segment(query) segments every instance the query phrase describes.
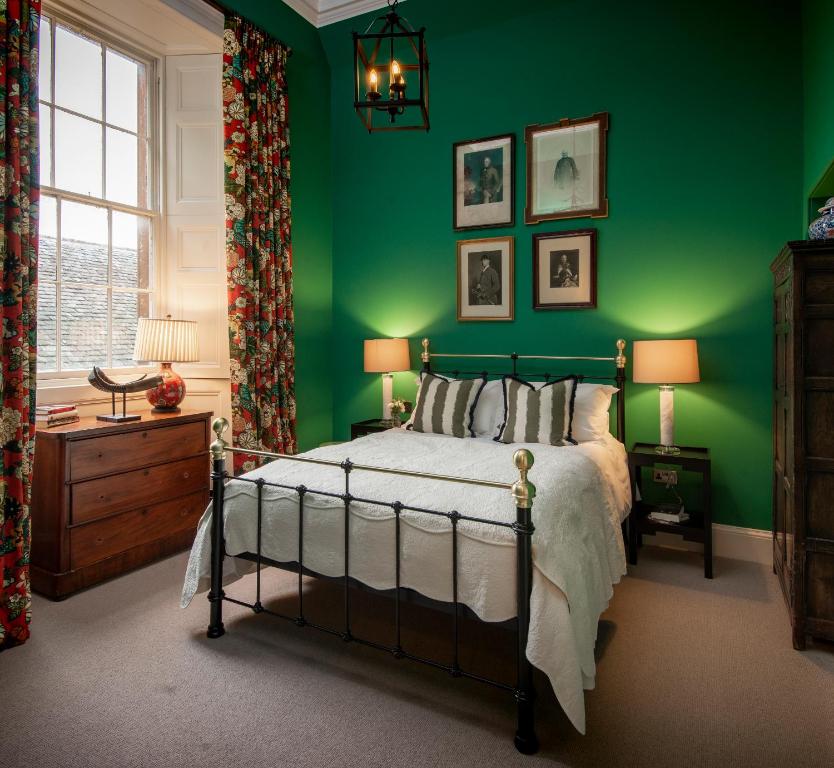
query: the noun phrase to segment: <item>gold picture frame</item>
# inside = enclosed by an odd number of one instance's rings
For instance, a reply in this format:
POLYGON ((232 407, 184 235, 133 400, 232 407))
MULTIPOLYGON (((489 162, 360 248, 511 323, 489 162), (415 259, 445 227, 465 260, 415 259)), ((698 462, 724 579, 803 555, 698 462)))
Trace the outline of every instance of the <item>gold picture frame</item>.
POLYGON ((457 318, 458 322, 497 321, 514 321, 514 236, 499 237, 462 240, 457 242, 457 318))

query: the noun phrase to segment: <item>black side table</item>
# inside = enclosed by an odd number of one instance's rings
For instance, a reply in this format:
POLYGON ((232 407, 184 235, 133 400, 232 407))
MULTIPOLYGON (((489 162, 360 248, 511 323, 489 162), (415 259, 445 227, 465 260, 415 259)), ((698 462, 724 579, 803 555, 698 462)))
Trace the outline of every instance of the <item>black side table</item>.
POLYGON ((658 531, 682 535, 685 540, 704 543, 704 577, 713 579, 712 544, 711 480, 711 463, 708 448, 682 447, 678 455, 657 454, 654 443, 635 443, 628 455, 629 471, 631 480, 634 505, 628 520, 629 544, 629 564, 637 564, 638 548, 642 535, 655 535, 658 531), (693 508, 686 507, 690 519, 681 523, 668 523, 652 520, 647 516, 657 507, 644 501, 637 501, 637 491, 642 488, 644 468, 674 469, 701 474, 700 505, 693 508))
POLYGON ((393 427, 389 423, 381 419, 370 419, 357 422, 351 424, 351 440, 370 434, 384 431, 393 427))

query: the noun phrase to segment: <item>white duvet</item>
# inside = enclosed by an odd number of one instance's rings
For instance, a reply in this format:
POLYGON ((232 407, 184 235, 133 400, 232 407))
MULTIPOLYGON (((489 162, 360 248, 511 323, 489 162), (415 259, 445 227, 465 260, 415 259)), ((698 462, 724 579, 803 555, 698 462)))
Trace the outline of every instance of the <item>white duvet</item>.
MULTIPOLYGON (((594 687, 594 649, 599 619, 626 567, 620 525, 631 503, 625 449, 612 437, 565 448, 539 444, 505 445, 486 439, 464 439, 392 429, 347 443, 311 450, 306 456, 451 475, 512 483, 519 477, 511 456, 521 446, 533 451, 535 462, 528 476, 538 489, 533 506, 533 544, 534 572, 527 658, 547 675, 567 716, 580 732, 585 733, 584 690, 594 687)), ((482 523, 459 522, 459 599, 485 621, 503 621, 516 616, 514 532, 482 523)), ((352 495, 509 522, 515 521, 515 503, 507 490, 354 470, 350 477, 352 495)), ((403 511, 401 531, 401 584, 434 599, 452 601, 451 523, 447 519, 403 511)), ((395 587, 395 518, 392 509, 355 502, 351 503, 349 575, 377 589, 395 587)), ((327 576, 343 576, 343 501, 309 493, 304 499, 304 566, 327 576)), ((279 561, 298 560, 298 500, 295 491, 264 487, 263 556, 279 561)), ((227 555, 256 551, 256 487, 250 483, 231 481, 225 491, 225 538, 227 555)), ((246 477, 340 493, 344 493, 344 473, 338 468, 278 460, 250 473, 246 477)), ((188 565, 182 597, 184 608, 196 592, 208 589, 210 572, 210 508, 200 522, 188 565)), ((253 570, 250 561, 227 559, 224 566, 226 584, 253 570)))

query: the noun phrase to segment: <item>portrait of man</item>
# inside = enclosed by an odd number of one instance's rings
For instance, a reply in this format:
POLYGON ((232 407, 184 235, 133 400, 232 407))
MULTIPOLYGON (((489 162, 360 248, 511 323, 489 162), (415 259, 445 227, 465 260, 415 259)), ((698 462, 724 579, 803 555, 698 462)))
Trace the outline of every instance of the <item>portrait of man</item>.
POLYGON ((579 286, 579 250, 562 250, 560 251, 551 251, 550 256, 550 288, 574 288, 579 286))
POLYGON ((469 289, 470 305, 497 305, 501 303, 501 251, 485 251, 483 252, 474 252, 469 254, 469 270, 470 282, 469 289))
POLYGON ((502 157, 503 152, 500 148, 466 153, 464 157, 464 206, 481 205, 501 202, 503 198, 503 180, 502 157))

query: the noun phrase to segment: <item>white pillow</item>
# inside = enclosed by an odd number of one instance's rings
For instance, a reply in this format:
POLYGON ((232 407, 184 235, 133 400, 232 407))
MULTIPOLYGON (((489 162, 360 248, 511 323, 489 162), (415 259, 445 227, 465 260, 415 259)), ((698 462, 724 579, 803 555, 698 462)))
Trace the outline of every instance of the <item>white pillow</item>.
MULTIPOLYGON (((613 394, 619 390, 615 386, 593 383, 580 383, 576 391, 572 429, 572 436, 578 443, 600 439, 610 433, 609 422, 609 411, 613 394)), ((502 383, 500 379, 490 381, 483 387, 475 406, 472 427, 477 437, 495 437, 500 429, 503 419, 503 411, 504 407, 502 383)), ((547 382, 540 381, 531 383, 535 388, 539 388, 547 382)))
POLYGON ((474 408, 472 427, 476 437, 495 437, 503 419, 503 389, 501 379, 488 381, 481 390, 474 408))

